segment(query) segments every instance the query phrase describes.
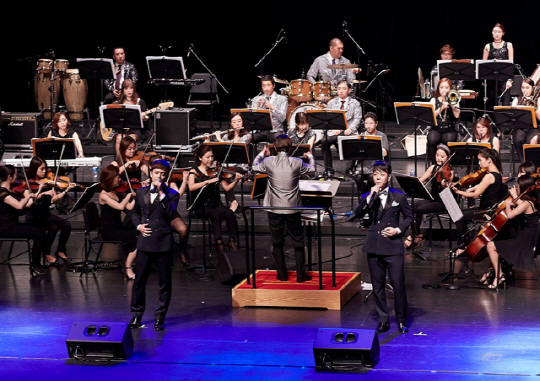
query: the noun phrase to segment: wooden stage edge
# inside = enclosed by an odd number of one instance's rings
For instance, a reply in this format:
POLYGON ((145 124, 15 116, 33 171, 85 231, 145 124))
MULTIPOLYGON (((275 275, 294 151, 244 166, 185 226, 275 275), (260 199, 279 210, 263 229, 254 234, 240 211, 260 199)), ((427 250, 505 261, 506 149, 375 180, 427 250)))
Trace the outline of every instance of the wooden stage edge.
POLYGON ((357 293, 361 290, 361 273, 355 272, 336 272, 336 288, 332 288, 332 273, 328 271, 323 272, 323 289, 319 291, 319 273, 315 271, 307 272, 314 278, 310 281, 296 284, 296 272, 289 272, 290 281, 284 282, 276 281, 276 270, 256 270, 257 289, 247 285, 246 278, 232 289, 232 307, 239 307, 251 306, 256 307, 289 307, 312 308, 325 308, 331 310, 339 310, 357 293))

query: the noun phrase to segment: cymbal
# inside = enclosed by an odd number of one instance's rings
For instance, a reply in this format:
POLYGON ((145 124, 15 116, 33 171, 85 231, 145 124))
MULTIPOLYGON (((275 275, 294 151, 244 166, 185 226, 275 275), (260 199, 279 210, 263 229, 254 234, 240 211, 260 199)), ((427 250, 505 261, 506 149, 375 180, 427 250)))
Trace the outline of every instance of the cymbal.
POLYGON ((358 68, 358 64, 344 63, 346 64, 336 64, 328 65, 327 68, 332 69, 351 69, 358 68))
POLYGON ((365 80, 353 80, 352 83, 367 83, 367 81, 365 80))
MULTIPOLYGON (((287 85, 291 85, 290 84, 288 81, 280 79, 274 76, 273 75, 274 82, 287 85)), ((262 76, 260 75, 256 76, 259 78, 262 78, 262 76)))

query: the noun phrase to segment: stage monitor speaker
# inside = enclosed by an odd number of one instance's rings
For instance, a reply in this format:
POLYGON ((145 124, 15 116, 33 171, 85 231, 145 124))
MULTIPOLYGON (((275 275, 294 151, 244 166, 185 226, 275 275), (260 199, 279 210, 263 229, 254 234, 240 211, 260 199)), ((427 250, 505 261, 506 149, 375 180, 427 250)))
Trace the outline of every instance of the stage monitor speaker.
POLYGON ((377 365, 380 355, 380 351, 378 333, 374 330, 337 328, 319 328, 313 348, 316 366, 316 370, 352 370, 358 368, 372 368, 377 365))
POLYGON ((155 143, 156 149, 174 148, 178 149, 184 146, 190 146, 194 143, 189 140, 195 136, 196 128, 196 108, 184 108, 186 109, 174 110, 169 110, 157 111, 154 119, 155 123, 154 129, 155 133, 155 143))
POLYGON ((3 143, 6 149, 15 148, 30 147, 32 138, 40 138, 40 129, 42 121, 42 115, 39 113, 4 113, 1 118, 1 130, 3 143))
POLYGON ((91 361, 96 360, 125 360, 129 358, 133 351, 133 340, 131 332, 127 323, 97 322, 73 322, 66 340, 69 357, 79 360, 91 361))

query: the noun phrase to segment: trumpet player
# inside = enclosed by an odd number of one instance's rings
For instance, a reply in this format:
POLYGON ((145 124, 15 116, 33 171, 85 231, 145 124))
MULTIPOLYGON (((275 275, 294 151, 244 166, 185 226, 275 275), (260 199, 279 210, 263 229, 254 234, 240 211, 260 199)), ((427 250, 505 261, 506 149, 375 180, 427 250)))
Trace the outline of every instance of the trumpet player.
POLYGON ((261 109, 266 109, 270 110, 273 127, 272 131, 252 131, 252 143, 256 144, 264 141, 272 143, 277 136, 283 134, 283 124, 286 118, 286 115, 288 103, 287 97, 278 94, 274 91, 275 87, 275 82, 273 76, 269 75, 266 75, 261 78, 261 85, 262 95, 259 95, 252 99, 250 108, 261 109))
POLYGON ((442 78, 438 83, 434 96, 430 101, 435 106, 435 116, 437 119, 437 126, 433 126, 430 130, 427 137, 427 154, 433 165, 437 162, 435 157, 438 143, 447 145, 448 142, 453 142, 457 140, 457 124, 460 114, 459 103, 460 97, 456 90, 452 90, 452 81, 447 78, 442 78))
MULTIPOLYGON (((538 107, 538 96, 540 92, 540 88, 535 87, 535 82, 530 78, 526 78, 522 80, 521 89, 521 95, 513 100, 512 106, 530 106, 534 107, 537 120, 540 120, 540 111, 538 107)), ((519 162, 523 162, 523 144, 538 144, 538 130, 532 127, 525 129, 516 128, 513 132, 513 145, 519 159, 519 162)))

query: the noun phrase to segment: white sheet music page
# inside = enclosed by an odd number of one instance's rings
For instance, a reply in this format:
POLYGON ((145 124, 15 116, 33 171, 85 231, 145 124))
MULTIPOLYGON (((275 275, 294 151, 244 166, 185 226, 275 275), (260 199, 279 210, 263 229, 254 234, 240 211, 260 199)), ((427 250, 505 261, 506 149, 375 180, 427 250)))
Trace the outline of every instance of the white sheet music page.
POLYGON ((454 195, 448 187, 441 192, 439 194, 442 200, 445 205, 448 212, 454 223, 459 220, 464 216, 459 206, 454 197, 454 195))

